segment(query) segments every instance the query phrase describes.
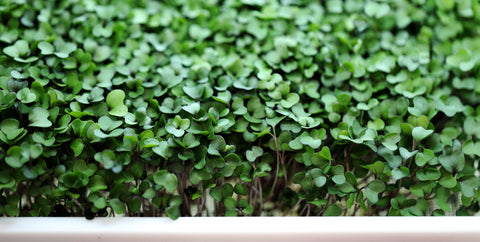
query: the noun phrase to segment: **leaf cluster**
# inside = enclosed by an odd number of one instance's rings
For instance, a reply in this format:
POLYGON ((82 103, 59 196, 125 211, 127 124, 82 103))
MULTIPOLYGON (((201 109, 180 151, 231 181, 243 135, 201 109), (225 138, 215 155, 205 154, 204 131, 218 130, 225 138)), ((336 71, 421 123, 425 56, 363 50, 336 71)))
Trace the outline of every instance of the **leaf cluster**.
POLYGON ((124 214, 130 216, 167 216, 174 219, 180 216, 339 215, 473 215, 480 210, 480 38, 480 3, 469 0, 417 0, 409 1, 343 0, 312 1, 300 0, 178 0, 174 1, 92 0, 27 1, 22 0, 4 0, 0 8, 0 194, 0 214, 7 216, 109 216, 124 214))

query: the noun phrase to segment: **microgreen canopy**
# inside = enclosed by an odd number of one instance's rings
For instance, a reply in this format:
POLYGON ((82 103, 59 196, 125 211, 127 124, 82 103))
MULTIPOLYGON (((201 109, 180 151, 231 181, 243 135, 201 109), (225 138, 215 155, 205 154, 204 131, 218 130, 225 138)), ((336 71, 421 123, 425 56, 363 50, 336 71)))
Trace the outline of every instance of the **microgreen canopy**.
POLYGON ((0 214, 7 216, 106 216, 118 214, 133 216, 178 216, 338 215, 473 215, 479 211, 480 109, 480 40, 476 35, 480 30, 480 3, 468 0, 417 0, 411 1, 347 0, 343 1, 261 0, 94 1, 90 0, 29 1, 3 0, 0 11, 0 214))

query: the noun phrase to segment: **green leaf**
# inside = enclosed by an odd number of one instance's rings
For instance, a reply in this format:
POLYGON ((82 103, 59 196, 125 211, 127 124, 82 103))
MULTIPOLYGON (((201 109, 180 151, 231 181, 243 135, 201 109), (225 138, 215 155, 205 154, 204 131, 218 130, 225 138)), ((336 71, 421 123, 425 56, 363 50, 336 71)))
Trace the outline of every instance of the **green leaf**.
POLYGON ((126 207, 125 209, 125 204, 117 198, 112 198, 114 199, 110 199, 108 203, 113 209, 116 214, 121 214, 125 213, 126 207))
POLYGON ((77 157, 82 153, 85 146, 83 142, 80 138, 76 138, 78 139, 73 140, 71 144, 70 143, 70 148, 72 149, 74 153, 74 157, 77 157))
POLYGON ((31 112, 29 115, 30 126, 35 127, 47 128, 52 126, 52 122, 48 119, 50 115, 50 113, 45 109, 41 107, 35 107, 31 112))
POLYGON ((171 207, 167 207, 165 210, 166 213, 168 217, 174 220, 178 219, 180 216, 180 210, 178 206, 175 206, 171 207))
POLYGON ((41 51, 41 54, 44 55, 52 55, 54 52, 54 46, 48 42, 42 41, 38 43, 38 47, 41 51))
POLYGON ((222 201, 223 197, 223 193, 221 188, 217 187, 215 187, 210 190, 210 194, 215 200, 219 202, 222 201))
POLYGON ((467 117, 464 122, 463 125, 464 132, 468 135, 473 135, 480 136, 480 123, 476 121, 475 120, 473 117, 467 117))
POLYGON ((385 147, 392 151, 393 151, 397 150, 398 146, 396 145, 401 139, 400 135, 395 133, 390 133, 386 135, 385 135, 383 139, 384 140, 382 143, 385 147))
POLYGON ((424 139, 429 136, 429 135, 433 133, 433 130, 426 130, 425 128, 421 127, 414 127, 412 131, 412 136, 413 136, 415 140, 420 141, 424 139))
POLYGON ((219 135, 216 135, 209 145, 208 149, 207 150, 208 154, 221 156, 220 152, 222 152, 224 151, 226 147, 226 143, 223 137, 219 135))
POLYGON ((419 116, 424 115, 428 115, 430 110, 430 105, 429 103, 425 98, 421 96, 418 96, 413 99, 413 101, 414 107, 408 107, 408 112, 413 115, 418 117, 419 116))
POLYGON ((209 172, 204 169, 200 170, 194 169, 192 169, 190 176, 190 181, 193 182, 191 183, 196 185, 197 184, 201 181, 211 179, 212 177, 212 176, 209 172))
POLYGON ((104 209, 106 207, 107 203, 106 199, 104 197, 100 197, 96 199, 93 203, 95 207, 95 208, 100 209, 104 209))
POLYGON ((454 171, 459 172, 460 172, 464 169, 465 165, 465 157, 464 155, 461 151, 458 150, 451 152, 446 152, 438 157, 438 159, 440 163, 448 172, 453 173, 454 171))
POLYGON ((121 126, 124 123, 121 121, 115 121, 110 118, 107 116, 103 116, 99 118, 98 123, 99 124, 101 129, 107 132, 109 132, 121 126))
POLYGON ((98 62, 102 62, 106 60, 111 57, 112 53, 111 47, 103 45, 96 48, 93 57, 93 61, 98 62))
POLYGON ((452 10, 453 9, 455 4, 455 0, 435 0, 436 6, 440 9, 444 11, 452 10))
POLYGON ((418 153, 418 150, 413 151, 411 152, 404 148, 405 147, 400 147, 399 150, 400 151, 400 155, 401 155, 403 159, 409 159, 418 153))
POLYGON ((454 55, 448 56, 446 59, 446 63, 451 66, 457 67, 458 68, 462 71, 467 72, 465 71, 470 71, 474 67, 476 62, 475 58, 472 58, 472 57, 468 50, 464 48, 462 48, 454 55))
POLYGON ((440 185, 447 188, 453 188, 457 185, 457 181, 452 175, 448 174, 440 179, 439 182, 440 185))
POLYGON ((329 161, 331 161, 332 158, 331 157, 330 149, 328 147, 324 146, 318 153, 320 156, 321 157, 329 161))
POLYGON ((300 138, 300 143, 304 144, 302 145, 307 145, 314 149, 316 149, 320 147, 321 143, 321 139, 315 139, 310 136, 303 136, 301 137, 300 138))
POLYGON ((167 141, 161 141, 158 145, 158 146, 152 148, 152 151, 155 153, 159 155, 165 159, 167 159, 173 155, 173 151, 169 146, 167 141))
POLYGON ((174 70, 169 67, 164 67, 166 68, 158 69, 156 71, 160 73, 162 77, 162 81, 161 81, 167 88, 171 88, 178 85, 178 84, 182 82, 183 78, 182 76, 176 75, 175 74, 174 70))
POLYGON ((126 105, 124 105, 125 94, 123 90, 115 89, 117 90, 113 90, 107 95, 106 99, 106 103, 110 108, 109 114, 113 115, 114 116, 122 117, 126 115, 128 111, 128 109, 126 105))
POLYGON ((13 194, 13 195, 8 196, 6 200, 6 204, 4 208, 7 215, 13 217, 15 217, 19 215, 20 211, 20 209, 18 205, 19 203, 20 198, 17 194, 13 194))
POLYGON ((253 162, 259 157, 261 157, 263 154, 263 150, 262 148, 257 146, 253 146, 251 150, 247 150, 246 153, 246 157, 248 161, 253 162))
POLYGON ((378 154, 384 158, 388 163, 388 165, 392 168, 396 168, 400 166, 402 162, 402 157, 394 154, 393 151, 390 150, 386 148, 379 148, 378 150, 378 154))
POLYGON ((343 211, 341 207, 337 204, 333 203, 326 209, 323 215, 324 216, 338 216, 342 215, 343 211))
POLYGON ((344 175, 344 167, 340 165, 339 165, 332 167, 332 173, 335 175, 332 177, 332 181, 333 181, 337 184, 343 184, 346 180, 345 176, 344 175))
POLYGON ((242 77, 234 81, 233 86, 238 89, 247 90, 247 91, 255 89, 257 86, 258 82, 256 78, 246 78, 242 77))
POLYGON ((197 86, 184 86, 183 89, 184 93, 191 97, 192 98, 196 100, 197 100, 203 96, 204 90, 204 86, 200 86, 201 85, 197 86))
POLYGON ((170 173, 166 170, 159 170, 154 174, 153 179, 156 184, 160 185, 165 187, 167 191, 172 192, 176 190, 177 188, 177 177, 175 174, 171 173, 170 173))
POLYGON ((59 178, 59 180, 66 186, 64 187, 77 189, 85 186, 88 184, 89 180, 88 176, 83 173, 79 171, 76 171, 72 172, 66 173, 59 178))
POLYGON ((373 180, 375 181, 371 181, 368 185, 368 188, 373 191, 377 193, 383 192, 384 191, 386 187, 384 182, 380 180, 373 180))
POLYGON ((327 182, 327 178, 324 176, 321 176, 314 178, 314 182, 315 186, 319 187, 323 187, 326 183, 327 182))
POLYGON ((366 190, 365 188, 365 196, 367 197, 368 201, 369 201, 374 204, 376 204, 377 203, 379 199, 378 198, 379 193, 376 192, 371 190, 372 189, 367 188, 366 190))
POLYGON ((4 119, 0 124, 0 139, 4 141, 5 143, 9 143, 9 141, 11 141, 21 137, 26 134, 26 130, 23 128, 19 128, 20 124, 18 120, 14 119, 4 119), (4 137, 6 138, 1 138, 4 137))
POLYGON ((364 8, 365 13, 370 17, 381 18, 385 16, 389 13, 390 9, 390 6, 387 4, 380 4, 376 2, 372 1, 367 1, 364 8))
POLYGON ((3 52, 7 55, 11 57, 21 57, 26 55, 30 52, 28 42, 24 40, 17 40, 14 44, 14 45, 6 47, 3 50, 3 52))
POLYGON ((59 42, 55 42, 56 47, 57 51, 53 53, 58 57, 61 58, 67 58, 69 55, 71 53, 77 49, 76 45, 73 43, 66 43, 62 41, 57 41, 59 42))
POLYGON ((473 197, 475 194, 475 190, 479 188, 477 187, 480 187, 480 178, 473 175, 464 177, 459 181, 462 193, 463 196, 469 198, 473 197))
POLYGON ((428 162, 435 158, 435 155, 433 151, 428 149, 426 149, 422 152, 424 153, 417 153, 415 157, 415 162, 417 166, 421 167, 425 166, 428 162))
POLYGON ((192 148, 196 147, 200 145, 200 141, 198 140, 197 139, 194 134, 190 133, 188 133, 184 136, 183 141, 184 145, 185 143, 186 148, 192 148))
POLYGON ((376 161, 372 164, 366 165, 361 166, 372 171, 373 173, 378 175, 383 173, 384 167, 385 166, 384 162, 380 161, 376 161))
POLYGON ((6 158, 5 156, 5 161, 10 167, 15 168, 19 168, 23 166, 23 164, 27 162, 28 160, 23 158, 22 155, 22 149, 18 146, 11 146, 7 151, 6 158))
POLYGON ((18 99, 23 103, 30 103, 34 102, 37 98, 37 96, 27 88, 24 88, 17 92, 17 99, 18 99))
POLYGON ((480 142, 475 142, 475 144, 472 140, 468 140, 463 144, 462 151, 467 155, 471 155, 476 154, 474 155, 480 156, 480 142))
POLYGON ((434 100, 436 109, 443 112, 444 113, 449 117, 453 117, 457 112, 461 112, 465 109, 462 103, 458 97, 454 96, 446 98, 448 97, 439 98, 434 100))
POLYGON ((289 93, 286 97, 285 99, 281 100, 281 106, 288 109, 295 105, 295 104, 299 102, 300 98, 298 94, 294 93, 289 93))
POLYGON ((421 181, 427 181, 438 180, 441 176, 441 175, 440 171, 434 168, 426 168, 421 170, 416 173, 417 178, 421 181))
POLYGON ((402 167, 404 166, 398 168, 394 168, 391 173, 393 179, 398 180, 408 176, 410 173, 409 169, 406 167, 402 167))
POLYGON ((200 103, 196 102, 192 103, 188 105, 182 107, 182 109, 191 114, 197 114, 200 110, 200 103))
POLYGON ((381 71, 385 73, 390 73, 395 66, 395 58, 386 54, 384 53, 386 52, 381 52, 377 54, 374 57, 369 59, 367 63, 368 67, 368 71, 372 72, 377 71, 381 71))
POLYGON ((105 183, 104 178, 103 176, 97 175, 93 175, 90 179, 88 185, 92 193, 93 192, 94 192, 107 189, 108 187, 105 183))

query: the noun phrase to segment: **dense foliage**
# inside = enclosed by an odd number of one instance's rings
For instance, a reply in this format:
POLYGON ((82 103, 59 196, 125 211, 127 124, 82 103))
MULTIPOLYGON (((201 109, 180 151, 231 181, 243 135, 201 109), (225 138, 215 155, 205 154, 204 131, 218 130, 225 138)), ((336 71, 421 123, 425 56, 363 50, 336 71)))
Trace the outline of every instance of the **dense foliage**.
POLYGON ((480 109, 480 6, 476 0, 334 0, 320 1, 298 0, 168 0, 164 1, 132 0, 60 0, 56 1, 2 0, 0 6, 0 212, 5 216, 107 216, 124 214, 130 216, 178 216, 312 215, 472 215, 479 211, 480 109))

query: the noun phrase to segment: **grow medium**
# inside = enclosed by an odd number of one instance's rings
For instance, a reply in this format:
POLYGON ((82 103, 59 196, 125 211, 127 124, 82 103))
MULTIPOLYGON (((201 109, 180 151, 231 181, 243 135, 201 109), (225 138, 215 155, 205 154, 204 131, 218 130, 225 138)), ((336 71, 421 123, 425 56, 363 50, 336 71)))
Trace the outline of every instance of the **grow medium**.
POLYGON ((476 0, 449 0, 377 1, 370 0, 320 1, 294 0, 169 0, 165 1, 131 0, 62 0, 56 1, 4 0, 0 6, 0 211, 3 216, 84 216, 88 218, 110 216, 227 216, 296 215, 301 216, 376 215, 473 215, 479 211, 480 94, 480 6, 476 0))

